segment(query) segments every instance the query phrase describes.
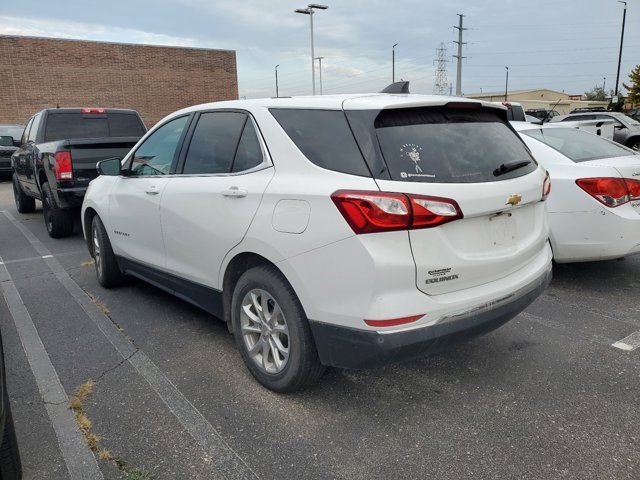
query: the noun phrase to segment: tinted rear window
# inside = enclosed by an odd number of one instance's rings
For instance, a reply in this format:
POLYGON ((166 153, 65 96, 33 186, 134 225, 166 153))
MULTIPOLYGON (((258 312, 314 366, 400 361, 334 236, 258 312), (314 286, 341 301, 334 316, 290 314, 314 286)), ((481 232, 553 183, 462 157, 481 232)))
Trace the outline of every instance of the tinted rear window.
POLYGON ((72 113, 64 113, 49 113, 46 120, 45 142, 66 139, 93 138, 118 137, 141 137, 146 131, 137 115, 125 113, 92 114, 72 113))
POLYGON ((585 161, 599 159, 633 155, 633 152, 619 145, 593 134, 573 128, 546 128, 522 131, 522 133, 543 143, 556 150, 575 162, 579 163, 585 161))
POLYGON ((428 108, 396 109, 382 111, 375 120, 375 133, 392 180, 438 183, 467 183, 499 181, 522 176, 535 170, 537 165, 522 141, 495 113, 483 110, 463 110, 434 107, 428 108), (499 176, 494 175, 494 171, 504 164, 530 160, 528 165, 499 176))
POLYGON ((339 172, 362 176, 371 176, 355 141, 343 112, 334 110, 284 109, 270 109, 272 114, 298 148, 311 162, 320 167, 339 172))

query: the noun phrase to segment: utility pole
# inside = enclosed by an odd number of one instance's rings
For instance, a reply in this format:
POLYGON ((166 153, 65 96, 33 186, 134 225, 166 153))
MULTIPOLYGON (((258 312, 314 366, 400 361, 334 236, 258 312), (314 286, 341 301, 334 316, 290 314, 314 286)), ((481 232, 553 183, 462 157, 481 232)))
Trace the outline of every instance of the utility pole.
POLYGON ((618 63, 616 80, 614 97, 617 98, 619 89, 619 80, 620 74, 621 62, 623 47, 624 36, 626 16, 627 6, 627 1, 618 0, 618 2, 624 4, 623 16, 622 25, 620 45, 618 63))
POLYGON ((509 67, 507 66, 505 66, 506 71, 506 75, 505 92, 505 102, 509 101, 508 100, 508 87, 509 71, 509 67))
POLYGON ((459 18, 459 25, 452 27, 458 30, 458 40, 453 42, 458 45, 457 50, 457 55, 452 56, 457 59, 456 91, 457 96, 462 96, 462 89, 461 85, 462 79, 462 60, 466 57, 463 57, 462 52, 462 46, 467 43, 462 41, 463 37, 463 31, 468 30, 467 28, 463 28, 463 22, 464 14, 458 14, 459 18))
POLYGON ((275 81, 276 93, 276 97, 279 97, 278 80, 278 70, 279 64, 275 66, 275 81))
POLYGON ((322 59, 325 57, 316 57, 319 63, 319 77, 320 91, 320 95, 324 94, 323 93, 322 82, 322 59))
POLYGON ((309 15, 310 21, 310 34, 312 69, 312 90, 314 96, 316 94, 315 79, 315 64, 314 41, 313 18, 316 9, 321 10, 325 10, 329 8, 328 6, 319 4, 309 4, 306 8, 302 8, 294 10, 294 13, 298 13, 302 14, 309 15))
POLYGON ((606 98, 606 88, 605 90, 606 84, 606 77, 603 77, 603 87, 602 87, 604 95, 605 95, 605 100, 606 98))
POLYGON ((395 83, 395 48, 398 44, 397 43, 392 46, 392 83, 395 83))
POLYGON ((446 95, 449 84, 447 77, 447 50, 444 43, 440 43, 440 47, 436 49, 436 58, 435 62, 437 66, 435 72, 435 78, 434 82, 433 93, 439 95, 446 95))

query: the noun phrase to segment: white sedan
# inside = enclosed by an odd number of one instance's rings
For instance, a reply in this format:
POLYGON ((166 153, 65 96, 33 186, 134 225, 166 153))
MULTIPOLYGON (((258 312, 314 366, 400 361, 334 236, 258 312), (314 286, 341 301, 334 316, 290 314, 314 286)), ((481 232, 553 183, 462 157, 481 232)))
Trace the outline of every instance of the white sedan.
POLYGON ((547 202, 551 232, 550 237, 555 261, 561 263, 602 260, 619 258, 640 252, 640 155, 632 150, 593 134, 573 128, 561 127, 553 125, 538 126, 522 122, 511 122, 535 157, 551 174, 552 191, 547 202))

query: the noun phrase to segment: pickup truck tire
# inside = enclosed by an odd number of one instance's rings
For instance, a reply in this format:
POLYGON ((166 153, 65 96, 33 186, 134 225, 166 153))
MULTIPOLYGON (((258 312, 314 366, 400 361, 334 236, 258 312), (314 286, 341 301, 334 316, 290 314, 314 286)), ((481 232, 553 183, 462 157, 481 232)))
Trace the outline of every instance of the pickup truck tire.
POLYGON ((120 285, 123 281, 124 277, 118 265, 117 260, 114 254, 105 228, 100 218, 96 215, 92 220, 91 231, 91 245, 97 277, 100 284, 106 288, 111 288, 120 285))
POLYGON ((33 213, 35 210, 35 199, 26 195, 22 189, 16 174, 14 174, 12 179, 13 183, 13 188, 14 196, 16 207, 18 212, 22 214, 29 213, 33 213))
POLYGON ((265 265, 249 269, 240 277, 233 291, 231 309, 234 336, 244 361, 251 374, 265 387, 276 392, 290 392, 298 390, 317 382, 323 374, 325 368, 320 362, 308 321, 299 299, 286 279, 279 270, 272 266, 265 265), (282 355, 272 349, 282 350, 283 346, 287 353, 286 360, 282 361, 282 355), (275 361, 274 355, 278 355, 279 361, 275 361), (267 315, 263 313, 266 307, 267 315))
POLYGON ((43 213, 48 235, 53 238, 60 238, 68 236, 73 233, 75 221, 73 211, 62 209, 57 205, 52 190, 47 182, 41 185, 42 193, 43 213))
POLYGON ((5 421, 4 431, 2 434, 2 442, 0 446, 0 480, 19 480, 22 476, 22 470, 15 430, 8 399, 5 399, 5 407, 7 410, 5 421))

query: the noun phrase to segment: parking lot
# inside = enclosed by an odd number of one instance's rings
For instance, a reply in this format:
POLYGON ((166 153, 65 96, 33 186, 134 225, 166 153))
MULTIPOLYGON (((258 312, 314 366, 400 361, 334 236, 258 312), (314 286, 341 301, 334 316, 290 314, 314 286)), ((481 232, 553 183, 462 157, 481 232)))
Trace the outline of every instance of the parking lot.
POLYGON ((640 349, 629 351, 611 346, 640 330, 638 298, 640 258, 585 264, 555 265, 553 285, 532 306, 499 330, 435 357, 369 371, 329 370, 317 385, 298 394, 280 395, 262 388, 249 374, 225 325, 194 307, 138 280, 130 280, 125 287, 107 291, 99 286, 78 226, 70 239, 54 240, 47 235, 39 206, 35 214, 19 215, 15 209, 10 182, 0 182, 0 257, 4 263, 0 315, 7 368, 9 394, 26 478, 61 479, 83 472, 78 478, 247 478, 440 478, 628 479, 640 477, 640 349), (92 423, 91 432, 100 436, 99 447, 118 460, 93 460, 67 406, 68 397, 89 379, 96 382, 82 409, 92 423), (59 378, 41 382, 51 365, 59 378), (61 384, 56 401, 49 400, 61 384))

